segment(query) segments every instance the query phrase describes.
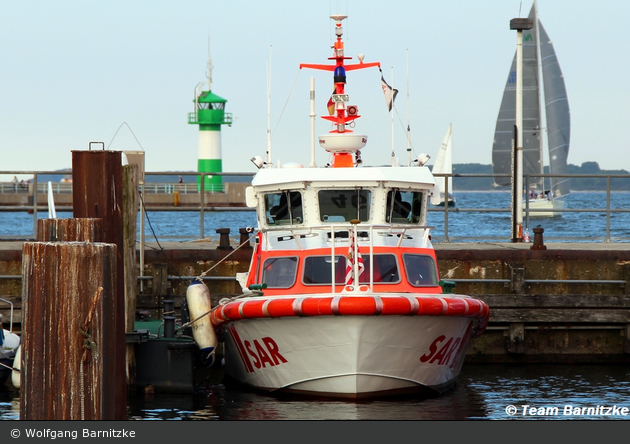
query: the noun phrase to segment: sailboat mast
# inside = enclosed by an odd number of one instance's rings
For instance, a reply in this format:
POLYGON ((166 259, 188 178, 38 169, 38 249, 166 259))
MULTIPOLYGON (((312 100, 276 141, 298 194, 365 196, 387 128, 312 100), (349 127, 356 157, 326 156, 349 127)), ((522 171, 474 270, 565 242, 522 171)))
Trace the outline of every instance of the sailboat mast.
MULTIPOLYGON (((534 15, 533 22, 535 34, 536 73, 536 85, 538 85, 537 91, 538 97, 538 116, 539 128, 535 129, 539 131, 539 137, 538 139, 539 143, 540 159, 539 170, 541 174, 544 174, 544 159, 542 125, 542 111, 541 92, 541 63, 540 42, 539 23, 538 19, 537 0, 534 0, 534 15)), ((539 191, 545 193, 545 180, 542 176, 538 181, 541 185, 542 189, 539 191)))

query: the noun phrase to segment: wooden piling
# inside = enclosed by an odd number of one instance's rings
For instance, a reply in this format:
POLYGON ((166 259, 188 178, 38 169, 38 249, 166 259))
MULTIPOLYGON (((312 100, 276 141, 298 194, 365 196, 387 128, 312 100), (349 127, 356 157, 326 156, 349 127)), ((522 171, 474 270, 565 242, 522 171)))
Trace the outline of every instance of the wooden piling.
MULTIPOLYGON (((135 332, 135 321, 138 278, 136 255, 137 221, 139 197, 138 192, 138 165, 123 165, 123 245, 124 267, 124 289, 125 311, 125 332, 135 332)), ((126 349, 127 390, 135 389, 136 381, 136 369, 135 348, 134 344, 127 344, 126 349)))
POLYGON ((23 332, 20 402, 20 420, 121 420, 120 411, 126 411, 126 402, 122 407, 112 389, 116 384, 117 324, 112 322, 116 314, 115 290, 117 285, 116 264, 117 246, 112 244, 80 242, 24 242, 22 255, 23 303, 23 332))
POLYGON ((69 242, 73 241, 82 242, 103 242, 103 221, 99 219, 37 219, 37 240, 40 242, 69 242))
POLYGON ((103 242, 103 226, 102 219, 92 219, 88 218, 80 219, 68 218, 70 219, 38 219, 37 234, 37 240, 40 242, 69 242, 73 241, 82 242, 103 242))
POLYGON ((125 292, 124 278, 125 274, 123 223, 123 200, 122 155, 120 151, 91 150, 87 151, 72 151, 73 189, 73 210, 75 218, 103 218, 103 241, 117 246, 116 266, 118 279, 115 286, 116 313, 110 320, 115 326, 116 334, 117 353, 112 358, 115 362, 116 373, 117 377, 110 388, 115 394, 117 400, 116 406, 125 406, 124 411, 118 411, 116 419, 126 419, 127 392, 126 375, 125 304, 124 298, 125 292))

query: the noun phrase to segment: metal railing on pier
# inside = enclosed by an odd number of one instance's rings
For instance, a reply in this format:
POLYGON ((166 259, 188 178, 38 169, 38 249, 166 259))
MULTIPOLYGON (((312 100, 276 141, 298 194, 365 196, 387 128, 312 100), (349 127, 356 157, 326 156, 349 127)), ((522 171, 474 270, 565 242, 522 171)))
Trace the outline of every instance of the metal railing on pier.
MULTIPOLYGON (((609 242, 630 241, 630 235, 626 236, 613 235, 612 229, 613 217, 625 217, 630 215, 630 204, 613 206, 611 197, 620 190, 630 191, 630 175, 614 174, 574 174, 558 175, 545 174, 536 176, 524 175, 525 190, 537 178, 582 178, 602 183, 605 179, 605 190, 600 188, 596 191, 605 193, 605 199, 601 200, 601 206, 582 207, 578 208, 567 207, 554 209, 554 212, 560 213, 604 216, 596 236, 586 236, 584 232, 572 233, 562 236, 556 233, 544 235, 547 240, 568 241, 596 241, 609 242), (613 180, 617 186, 612 186, 613 180), (624 184, 619 186, 619 180, 624 184)), ((161 176, 172 178, 171 182, 163 180, 159 182, 147 181, 139 186, 142 195, 172 195, 176 193, 188 195, 197 195, 199 199, 181 206, 161 206, 158 211, 199 211, 199 238, 204 238, 204 213, 218 209, 207 204, 207 194, 223 193, 218 190, 208 190, 210 176, 217 175, 238 179, 242 177, 244 183, 250 180, 254 173, 145 172, 145 176, 161 176), (198 178, 194 182, 183 180, 191 176, 198 178), (204 193, 199 191, 205 189, 204 193)), ((0 213, 4 211, 21 211, 33 214, 33 233, 19 234, 19 239, 34 239, 37 228, 38 211, 48 211, 47 205, 38 204, 35 196, 44 195, 48 192, 48 183, 37 178, 48 175, 55 175, 69 181, 71 175, 66 172, 24 171, 0 171, 0 175, 28 175, 33 177, 28 183, 0 182, 0 195, 18 194, 23 196, 26 203, 8 205, 0 202, 0 213)), ((439 217, 441 233, 433 232, 433 242, 488 241, 510 241, 506 236, 494 236, 486 234, 481 236, 452 232, 452 224, 449 219, 458 213, 475 214, 495 214, 510 215, 512 211, 510 201, 503 206, 465 207, 460 205, 429 208, 430 214, 443 214, 439 217)), ((462 192, 457 187, 457 178, 491 178, 502 177, 510 175, 476 174, 440 174, 436 173, 435 177, 452 177, 456 183, 454 193, 462 192)), ((524 228, 529 230, 531 226, 539 223, 533 221, 536 213, 543 210, 532 208, 525 201, 523 222, 524 228)), ((72 181, 52 182, 53 192, 60 195, 72 193, 72 181)), ((242 207, 224 207, 223 210, 248 209, 242 207)), ((630 216, 621 222, 630 227, 630 216)), ((14 238, 17 236, 4 236, 0 234, 0 240, 14 238)), ((71 207, 66 206, 64 210, 71 211, 71 207)), ((430 223, 435 225, 435 219, 430 223)))
MULTIPOLYGON (((630 205, 624 207, 612 208, 611 201, 612 189, 611 180, 621 180, 625 184, 620 188, 624 191, 630 191, 630 175, 616 174, 607 175, 601 174, 567 174, 561 175, 541 174, 539 175, 524 175, 524 189, 529 191, 533 179, 544 178, 581 178, 601 180, 606 180, 605 199, 605 206, 597 208, 571 208, 559 207, 553 209, 553 213, 597 213, 605 216, 605 234, 598 236, 585 236, 583 232, 575 236, 552 236, 547 239, 566 241, 576 240, 585 241, 585 240, 609 242, 618 241, 630 241, 630 237, 612 237, 611 232, 611 218, 613 214, 630 215, 630 205)), ((440 241, 445 242, 460 241, 464 239, 460 236, 450 236, 449 231, 449 214, 462 212, 473 213, 498 213, 511 214, 512 210, 511 206, 500 208, 465 208, 444 206, 437 208, 430 208, 430 211, 444 212, 444 233, 440 241)), ((529 208, 529 199, 524 199, 523 210, 523 226, 527 231, 533 224, 531 219, 537 216, 537 213, 545 212, 550 210, 535 208, 529 208)), ((465 174, 448 174, 436 173, 435 177, 468 178, 509 177, 511 175, 465 174)), ((496 237, 484 236, 476 237, 466 236, 465 240, 505 240, 505 237, 496 237)), ((445 191, 446 195, 452 191, 448 189, 448 180, 445 180, 445 191)))

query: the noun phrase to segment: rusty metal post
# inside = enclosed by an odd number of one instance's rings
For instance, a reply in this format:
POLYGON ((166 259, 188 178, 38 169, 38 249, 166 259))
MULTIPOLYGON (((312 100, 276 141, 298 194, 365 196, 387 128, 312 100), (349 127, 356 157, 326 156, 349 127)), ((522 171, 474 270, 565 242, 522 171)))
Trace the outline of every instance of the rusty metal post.
POLYGON ((127 392, 126 387, 126 352, 125 329, 125 286, 124 279, 125 273, 123 223, 123 193, 122 170, 122 155, 120 151, 91 150, 87 151, 72 151, 73 199, 73 210, 75 218, 103 218, 103 242, 117 245, 116 264, 118 280, 116 282, 114 295, 116 310, 116 314, 111 319, 116 335, 116 355, 111 357, 115 362, 116 375, 115 382, 110 388, 115 394, 117 401, 115 406, 125 406, 124 410, 116 412, 116 419, 126 419, 127 392))
POLYGON ((114 294, 117 283, 116 268, 117 247, 111 244, 80 242, 24 242, 22 255, 23 303, 23 335, 20 383, 20 420, 119 420, 121 410, 126 411, 126 404, 116 405, 119 401, 112 390, 118 377, 116 371, 117 333, 112 322, 117 308, 114 294))

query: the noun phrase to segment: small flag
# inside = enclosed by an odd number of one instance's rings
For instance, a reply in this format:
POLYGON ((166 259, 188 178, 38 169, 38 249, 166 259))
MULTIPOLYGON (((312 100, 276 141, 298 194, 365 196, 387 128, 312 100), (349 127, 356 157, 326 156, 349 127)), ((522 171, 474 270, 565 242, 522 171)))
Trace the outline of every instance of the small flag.
MULTIPOLYGON (((355 230, 350 230, 349 235, 349 239, 350 243, 347 257, 346 278, 345 285, 353 284, 355 279, 354 275, 355 265, 355 241, 356 243, 355 234, 356 236, 355 230)), ((358 272, 357 281, 359 276, 363 273, 365 266, 357 245, 356 252, 356 261, 358 264, 358 272)))
POLYGON ((391 111, 392 110, 393 104, 397 94, 398 94, 398 90, 393 88, 386 83, 383 76, 382 69, 381 71, 381 75, 382 89, 384 93, 387 106, 388 106, 388 110, 391 111))
MULTIPOLYGON (((335 109, 335 105, 332 99, 332 94, 327 104, 328 111, 331 116, 334 114, 335 109)), ((333 90, 333 95, 335 92, 335 90, 333 90)))

